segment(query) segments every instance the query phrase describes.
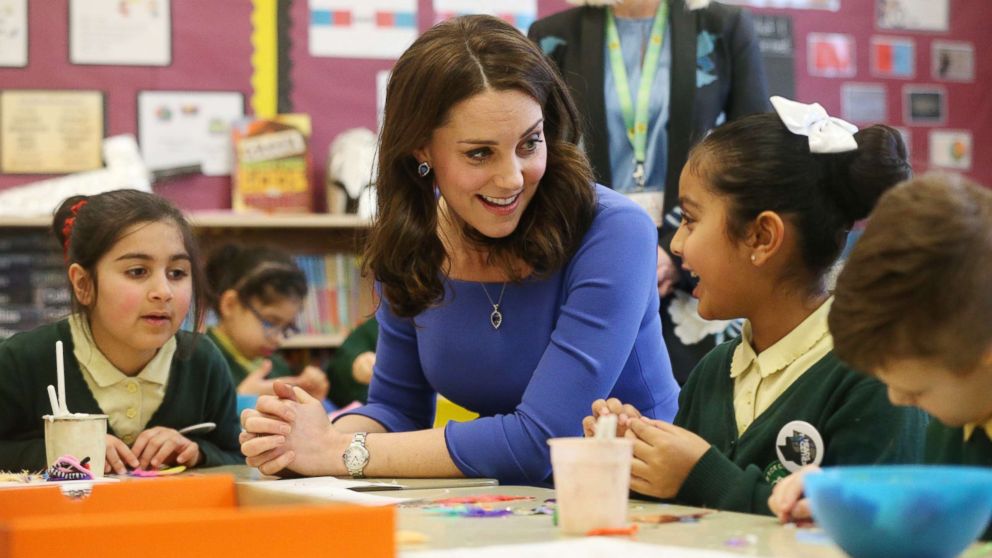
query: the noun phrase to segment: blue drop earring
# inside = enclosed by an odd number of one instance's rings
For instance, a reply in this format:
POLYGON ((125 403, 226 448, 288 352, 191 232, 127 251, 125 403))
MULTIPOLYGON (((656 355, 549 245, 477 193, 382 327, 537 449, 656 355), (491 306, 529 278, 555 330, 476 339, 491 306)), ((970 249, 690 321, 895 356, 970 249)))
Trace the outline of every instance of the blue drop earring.
POLYGON ((419 164, 417 168, 417 173, 421 178, 425 178, 431 171, 432 169, 430 165, 427 161, 424 161, 419 164))

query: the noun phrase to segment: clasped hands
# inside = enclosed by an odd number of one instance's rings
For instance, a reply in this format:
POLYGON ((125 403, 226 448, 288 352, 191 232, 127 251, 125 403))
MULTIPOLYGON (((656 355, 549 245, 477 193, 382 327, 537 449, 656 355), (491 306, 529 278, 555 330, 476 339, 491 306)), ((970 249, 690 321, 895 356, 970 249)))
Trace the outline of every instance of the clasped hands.
POLYGON ((694 433, 670 423, 645 417, 635 408, 614 398, 596 400, 592 406, 592 414, 583 419, 583 430, 586 437, 594 436, 595 423, 598 417, 611 414, 618 417, 616 435, 634 440, 631 470, 630 489, 645 495, 666 499, 675 497, 694 466, 710 447, 708 442, 694 433))
POLYGON ((351 435, 339 431, 333 427, 321 403, 298 386, 293 386, 281 381, 274 381, 273 386, 275 395, 264 395, 259 398, 255 409, 244 410, 240 418, 243 431, 239 437, 242 452, 246 457, 247 465, 256 467, 264 474, 272 475, 284 470, 307 476, 342 475, 347 474, 341 456, 351 439, 351 435))

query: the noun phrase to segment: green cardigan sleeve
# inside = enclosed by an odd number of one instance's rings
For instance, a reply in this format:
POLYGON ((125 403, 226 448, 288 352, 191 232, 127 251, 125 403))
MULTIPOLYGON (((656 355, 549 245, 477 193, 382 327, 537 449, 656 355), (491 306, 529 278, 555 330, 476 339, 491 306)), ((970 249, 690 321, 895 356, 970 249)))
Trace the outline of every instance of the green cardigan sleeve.
POLYGON ((201 336, 196 340, 196 358, 190 359, 195 363, 192 373, 195 377, 203 377, 199 388, 207 390, 204 399, 203 420, 217 423, 217 427, 214 431, 190 438, 198 444, 203 460, 199 466, 215 466, 233 464, 243 464, 245 459, 240 450, 239 436, 241 429, 236 409, 236 392, 227 364, 219 349, 207 337, 201 336))
POLYGON ((25 373, 24 359, 26 355, 14 348, 18 341, 0 342, 0 471, 11 471, 15 472, 23 470, 39 471, 45 467, 46 459, 41 416, 47 412, 37 407, 37 394, 33 394, 32 386, 36 383, 32 381, 31 375, 25 373))
POLYGON ((767 502, 773 486, 766 478, 765 472, 771 463, 777 462, 774 452, 778 430, 792 420, 804 420, 821 432, 826 448, 821 466, 886 463, 916 463, 921 461, 927 418, 919 409, 890 405, 885 386, 876 380, 845 368, 829 358, 812 368, 783 395, 783 399, 768 409, 741 438, 737 438, 732 413, 732 405, 728 403, 730 379, 721 379, 720 384, 704 382, 682 391, 687 397, 675 421, 692 430, 699 430, 712 446, 689 473, 676 498, 680 503, 733 511, 770 514, 767 502), (704 392, 693 395, 693 387, 701 388, 704 392))
POLYGON ((355 380, 352 374, 352 366, 355 359, 364 352, 375 351, 378 334, 378 324, 375 318, 371 318, 352 331, 335 353, 334 357, 326 371, 331 384, 329 398, 335 405, 342 407, 354 401, 366 403, 368 395, 368 385, 362 384, 355 380))

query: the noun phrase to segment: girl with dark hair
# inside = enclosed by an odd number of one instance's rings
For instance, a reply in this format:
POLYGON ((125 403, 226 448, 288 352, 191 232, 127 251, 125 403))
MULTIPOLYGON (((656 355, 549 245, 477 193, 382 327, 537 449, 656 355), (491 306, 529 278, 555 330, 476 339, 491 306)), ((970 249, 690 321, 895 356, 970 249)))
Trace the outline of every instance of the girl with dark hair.
POLYGON ((466 16, 442 23, 421 35, 396 63, 389 82, 378 164, 378 211, 364 256, 383 298, 377 313, 379 337, 368 405, 329 424, 320 409, 299 390, 288 392, 276 382, 277 397, 261 397, 256 410, 243 413, 243 449, 250 463, 268 474, 286 468, 305 475, 441 477, 493 477, 505 482, 543 482, 551 475, 548 438, 577 435, 589 401, 611 395, 638 401, 647 415, 668 420, 674 415, 678 391, 661 338, 653 257, 657 232, 649 216, 632 201, 592 182, 588 163, 578 148, 580 122, 563 82, 538 49, 512 26, 490 16, 466 16), (480 415, 476 420, 431 430, 436 394, 480 415))
POLYGON ((118 190, 87 197, 78 196, 65 200, 54 215, 53 230, 64 250, 74 312, 68 319, 15 335, 0 344, 0 470, 39 470, 46 466, 42 416, 51 412, 46 386, 56 384, 55 343, 61 340, 65 351, 65 386, 70 411, 109 415, 105 471, 123 474, 130 468, 155 468, 168 465, 209 466, 244 462, 237 447, 239 427, 235 410, 235 393, 224 359, 212 343, 179 329, 192 305, 196 323, 201 323, 203 294, 195 241, 184 215, 167 200, 153 194, 131 190, 118 190), (212 432, 184 435, 176 430, 205 421, 217 424, 212 432))
POLYGON ((290 256, 280 251, 265 247, 250 247, 227 243, 214 251, 208 259, 205 269, 210 289, 209 298, 210 306, 217 318, 217 324, 208 329, 208 336, 217 344, 227 361, 239 395, 272 394, 272 379, 293 377, 287 381, 301 387, 314 397, 322 401, 327 396, 329 384, 326 374, 316 366, 307 366, 297 375, 277 352, 283 339, 296 333, 295 320, 302 307, 307 288, 305 276, 290 256))
MULTIPOLYGON (((911 175, 901 134, 888 126, 876 125, 860 131, 848 123, 828 116, 822 107, 772 97, 776 113, 748 116, 717 129, 693 150, 680 178, 681 225, 671 244, 674 252, 683 258, 684 269, 699 279, 693 295, 699 299, 699 313, 706 319, 746 318, 741 336, 714 349, 695 368, 683 390, 674 424, 636 418, 621 421, 635 439, 631 486, 636 492, 693 505, 753 513, 769 513, 768 497, 775 482, 803 466, 917 461, 921 457, 925 417, 917 411, 890 405, 884 385, 849 368, 835 356, 826 321, 832 300, 825 277, 845 244, 850 227, 868 214, 881 193, 911 175)), ((613 411, 637 418, 636 404, 624 406, 618 401, 596 401, 592 416, 613 411)))

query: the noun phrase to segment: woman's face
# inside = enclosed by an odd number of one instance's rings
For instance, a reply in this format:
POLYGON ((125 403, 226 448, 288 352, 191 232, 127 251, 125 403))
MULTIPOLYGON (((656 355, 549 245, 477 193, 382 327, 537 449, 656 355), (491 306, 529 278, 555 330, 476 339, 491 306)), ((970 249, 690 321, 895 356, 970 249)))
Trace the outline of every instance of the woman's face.
POLYGON ((548 151, 544 142, 542 108, 531 96, 515 90, 498 91, 486 90, 457 104, 451 109, 446 123, 434 131, 428 144, 414 153, 418 161, 427 161, 433 168, 436 184, 455 225, 466 224, 487 237, 500 238, 508 236, 515 230, 545 171, 548 151))

